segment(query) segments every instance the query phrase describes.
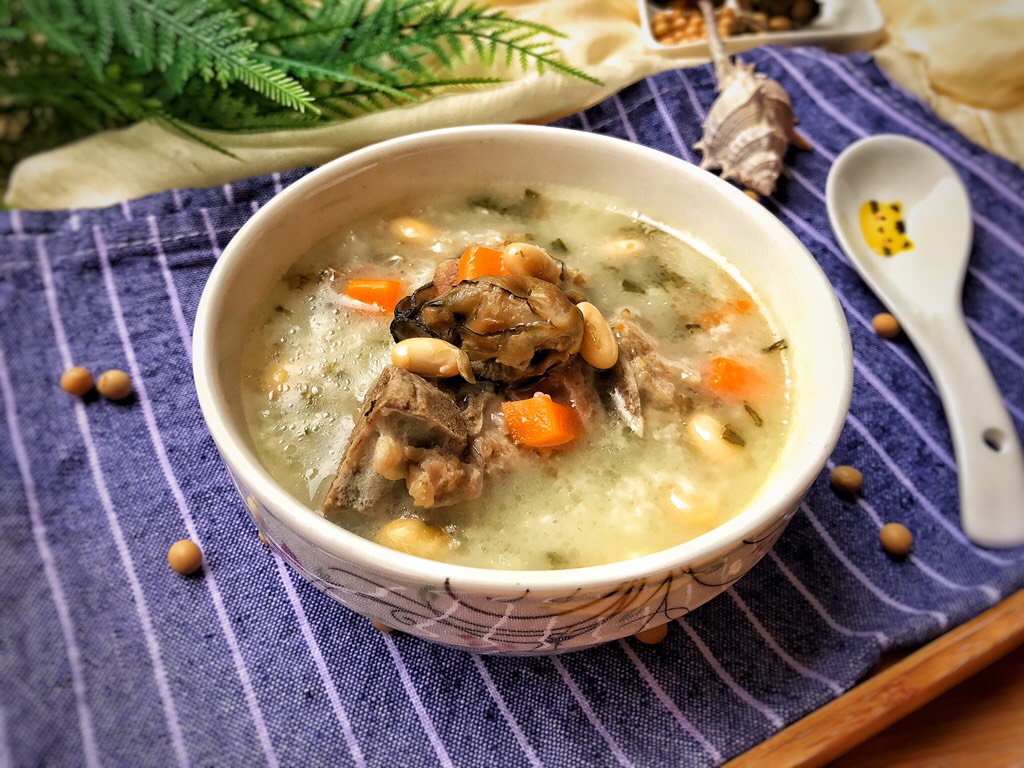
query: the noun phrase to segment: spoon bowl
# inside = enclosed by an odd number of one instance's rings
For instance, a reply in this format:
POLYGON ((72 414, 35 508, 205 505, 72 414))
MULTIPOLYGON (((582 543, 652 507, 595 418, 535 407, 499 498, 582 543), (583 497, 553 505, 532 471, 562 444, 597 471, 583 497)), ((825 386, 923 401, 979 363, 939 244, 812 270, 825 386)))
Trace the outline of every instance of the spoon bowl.
POLYGON ((924 360, 938 388, 951 431, 958 469, 961 525, 969 540, 992 549, 1024 545, 1024 459, 1014 424, 1004 406, 997 385, 971 335, 963 316, 961 295, 971 249, 973 227, 969 197, 957 173, 941 155, 918 141, 896 135, 881 135, 854 142, 836 159, 829 173, 826 195, 830 223, 840 244, 863 279, 894 314, 924 360), (867 224, 862 218, 862 207, 873 203, 867 224), (892 218, 902 218, 901 230, 892 218), (868 235, 878 239, 869 246, 868 235))

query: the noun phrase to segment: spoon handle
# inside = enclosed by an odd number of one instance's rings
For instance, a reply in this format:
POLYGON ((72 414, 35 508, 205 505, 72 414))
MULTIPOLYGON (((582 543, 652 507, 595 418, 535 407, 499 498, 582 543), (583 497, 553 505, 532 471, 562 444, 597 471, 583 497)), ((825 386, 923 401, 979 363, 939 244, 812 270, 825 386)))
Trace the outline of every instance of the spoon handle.
POLYGON ((1007 548, 1024 544, 1024 457, 1013 421, 1005 408, 997 385, 959 310, 926 317, 908 317, 912 327, 904 326, 936 382, 950 428, 958 469, 961 524, 965 534, 973 543, 990 548, 1007 548), (914 333, 919 321, 928 327, 914 333))

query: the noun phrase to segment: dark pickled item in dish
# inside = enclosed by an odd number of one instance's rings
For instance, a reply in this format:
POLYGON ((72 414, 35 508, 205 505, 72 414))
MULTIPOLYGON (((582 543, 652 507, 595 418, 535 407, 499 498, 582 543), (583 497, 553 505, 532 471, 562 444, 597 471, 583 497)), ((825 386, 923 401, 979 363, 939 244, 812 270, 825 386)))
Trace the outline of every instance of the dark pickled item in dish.
POLYGON ((766 14, 769 17, 784 17, 790 19, 795 26, 804 26, 812 21, 820 14, 820 3, 816 0, 744 0, 741 6, 749 6, 749 10, 766 14))

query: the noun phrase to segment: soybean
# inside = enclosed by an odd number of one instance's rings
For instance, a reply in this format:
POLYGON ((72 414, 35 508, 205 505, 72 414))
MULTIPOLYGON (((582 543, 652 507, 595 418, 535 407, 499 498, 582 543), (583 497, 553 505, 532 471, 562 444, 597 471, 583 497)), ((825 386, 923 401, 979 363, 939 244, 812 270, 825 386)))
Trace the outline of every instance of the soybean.
POLYGON ((895 557, 903 557, 910 553, 913 545, 913 536, 910 530, 902 524, 893 522, 884 525, 880 531, 879 537, 884 550, 889 554, 895 557))
POLYGON ((877 335, 883 338, 891 339, 900 334, 901 327, 897 319, 892 315, 888 313, 879 313, 872 318, 872 325, 877 335))
POLYGON ((460 374, 467 382, 476 383, 468 355, 458 347, 440 339, 419 337, 402 340, 391 349, 391 360, 394 365, 419 375, 446 378, 460 374))
POLYGON ((863 476, 861 472, 852 466, 845 465, 841 465, 834 468, 830 477, 832 485, 838 490, 845 493, 854 494, 860 491, 863 485, 863 476))
POLYGON ((65 371, 61 377, 60 382, 61 388, 66 392, 72 395, 81 397, 90 391, 93 387, 93 378, 91 373, 84 367, 76 366, 65 371))
POLYGON ((117 401, 125 399, 131 394, 133 389, 131 380, 128 374, 121 370, 117 369, 110 369, 101 374, 96 383, 96 387, 100 394, 111 400, 117 401))
POLYGON ((660 625, 643 630, 634 635, 637 640, 648 645, 653 645, 661 643, 667 636, 669 624, 665 623, 660 625))
POLYGON ((188 539, 176 541, 170 548, 167 557, 168 563, 173 570, 182 575, 194 574, 202 566, 202 553, 198 545, 188 539))
POLYGON ((644 244, 641 240, 630 238, 623 238, 604 243, 598 249, 599 253, 604 256, 612 257, 625 256, 636 254, 640 252, 644 249, 644 244))
POLYGON ((704 411, 697 411, 690 418, 687 424, 687 429, 690 437, 697 449, 708 458, 714 461, 723 462, 728 461, 740 455, 743 441, 733 430, 721 422, 711 413, 704 411))
POLYGON ((451 547, 451 540, 448 534, 440 528, 416 518, 400 518, 386 523, 378 532, 376 536, 377 543, 405 553, 436 560, 442 559, 445 553, 451 547))
POLYGON ((596 369, 601 370, 609 369, 615 365, 618 359, 618 348, 617 341, 611 327, 598 308, 589 302, 581 302, 576 305, 583 315, 584 323, 584 330, 580 353, 584 360, 596 369))
POLYGON ((434 227, 423 220, 411 217, 401 217, 393 220, 390 224, 391 232, 402 242, 429 242, 435 240, 438 232, 434 227))
POLYGON ((547 251, 540 247, 532 244, 520 242, 513 242, 504 247, 502 255, 502 261, 509 273, 534 277, 556 285, 561 275, 561 265, 547 251))

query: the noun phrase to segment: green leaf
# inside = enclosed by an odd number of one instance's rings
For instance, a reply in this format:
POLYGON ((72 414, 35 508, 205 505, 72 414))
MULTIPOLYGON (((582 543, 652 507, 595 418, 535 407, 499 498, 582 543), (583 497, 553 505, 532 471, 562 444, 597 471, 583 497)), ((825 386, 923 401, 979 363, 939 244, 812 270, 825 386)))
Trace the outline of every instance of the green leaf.
POLYGON ((101 74, 105 63, 109 61, 115 38, 115 27, 112 9, 110 4, 104 0, 85 0, 86 11, 96 26, 95 46, 86 60, 97 76, 101 74))
POLYGON ((168 115, 162 115, 156 119, 195 142, 216 152, 237 160, 242 160, 238 156, 229 150, 209 140, 196 132, 184 123, 168 115))
POLYGON ((219 75, 225 84, 228 80, 238 80, 253 90, 281 104, 302 112, 308 109, 314 112, 318 111, 313 105, 309 92, 297 81, 269 64, 249 58, 245 58, 235 61, 228 61, 221 65, 219 75))

